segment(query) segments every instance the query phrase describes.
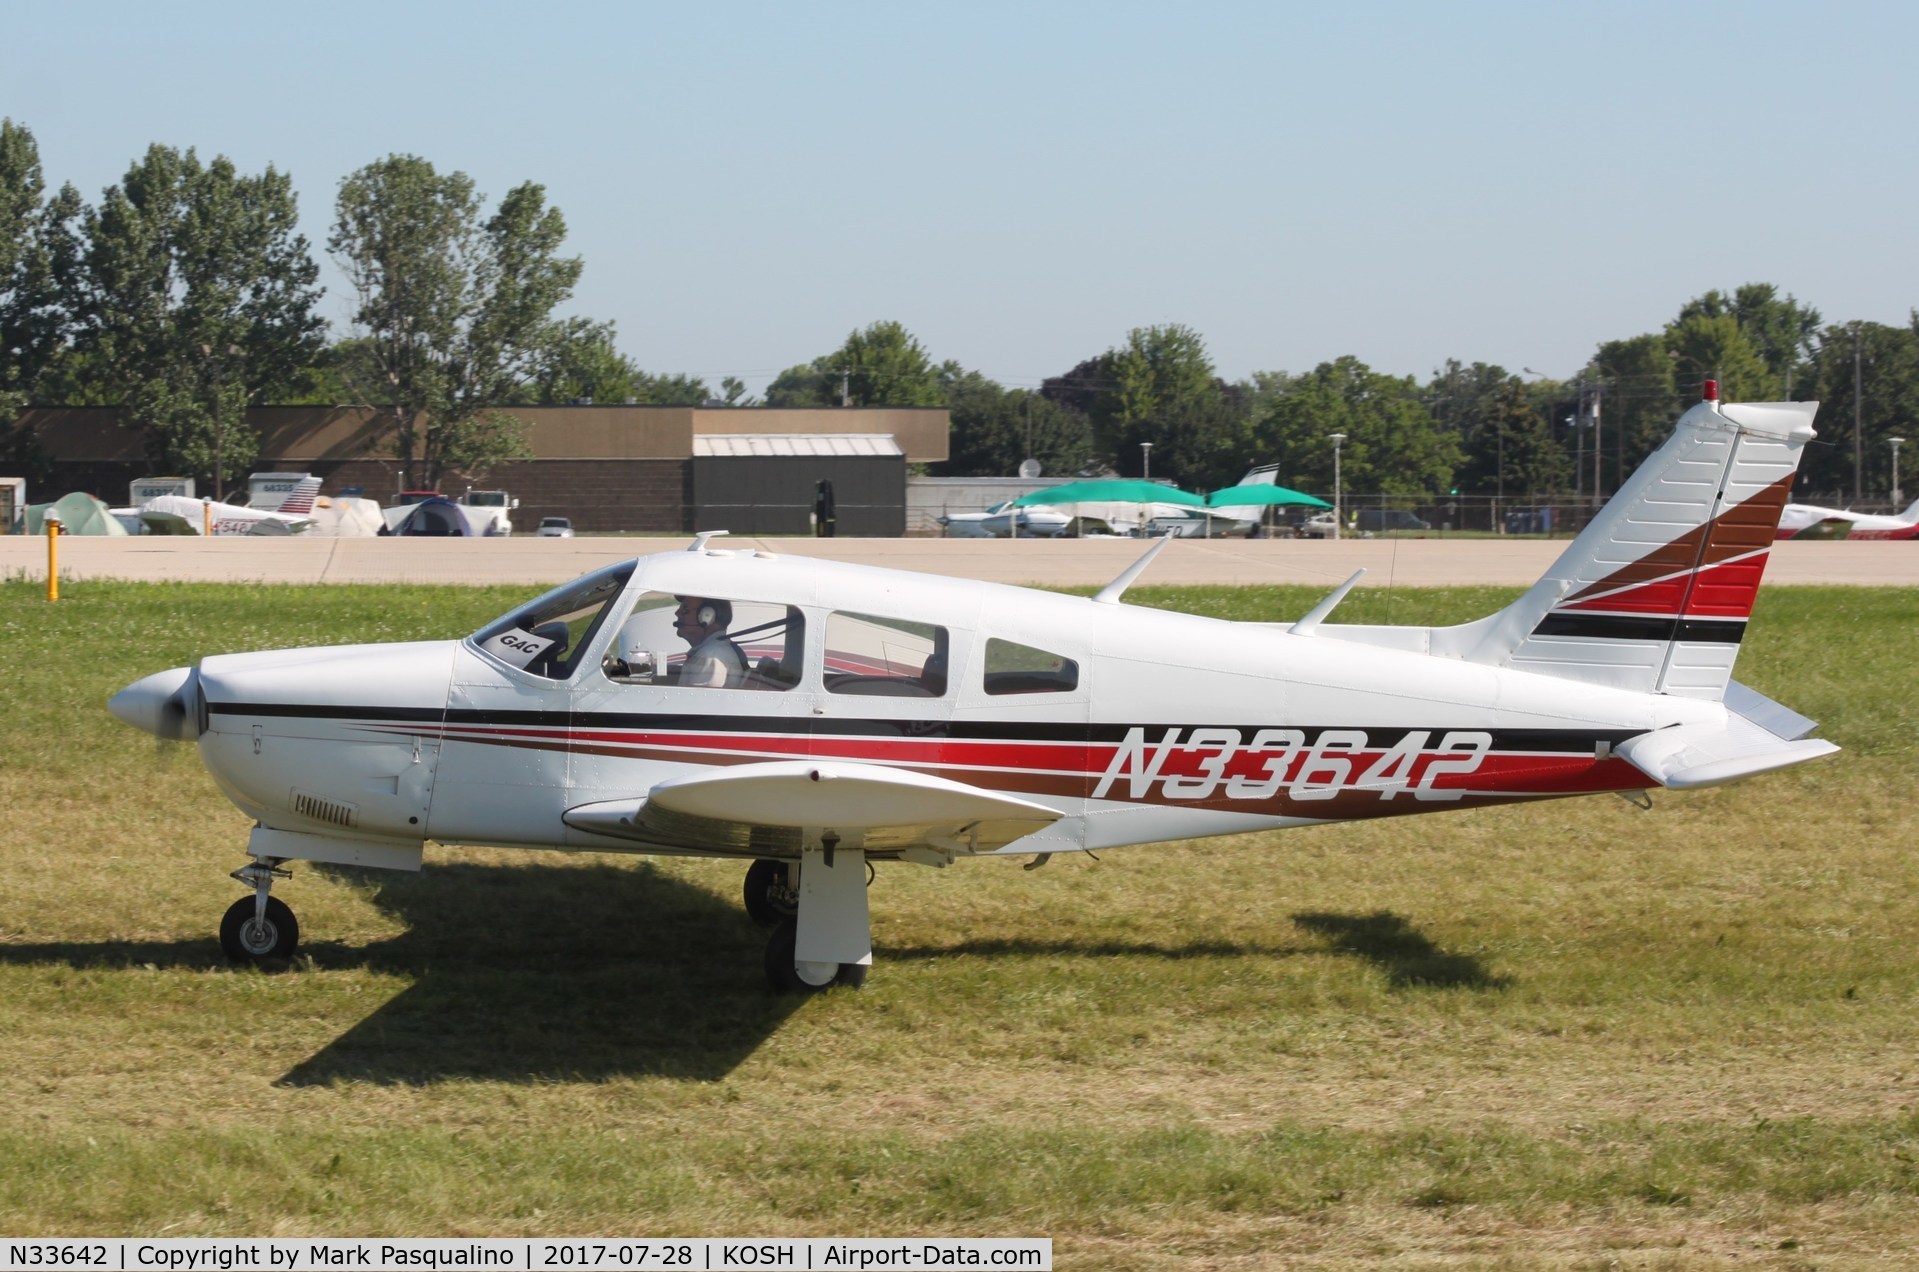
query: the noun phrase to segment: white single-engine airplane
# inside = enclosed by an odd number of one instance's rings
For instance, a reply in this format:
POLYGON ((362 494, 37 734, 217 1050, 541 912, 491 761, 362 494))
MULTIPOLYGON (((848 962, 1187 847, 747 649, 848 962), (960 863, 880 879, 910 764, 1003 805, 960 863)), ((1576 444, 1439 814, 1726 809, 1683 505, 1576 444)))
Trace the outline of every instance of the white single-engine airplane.
POLYGON ((424 842, 731 857, 746 862, 746 909, 771 930, 765 967, 775 985, 795 992, 863 982, 871 958, 868 862, 946 866, 965 856, 1061 852, 1594 793, 1711 786, 1833 753, 1808 720, 1732 681, 1731 672, 1816 403, 1720 404, 1708 394, 1529 592, 1489 618, 1445 629, 1334 625, 1324 620, 1357 576, 1292 624, 1236 623, 1123 605, 1121 595, 1163 542, 1092 599, 715 546, 709 541, 601 569, 531 601, 463 640, 225 654, 138 680, 110 700, 118 718, 163 737, 191 740, 225 794, 256 822, 237 878, 253 891, 226 914, 220 938, 234 960, 289 957, 299 936, 292 912, 268 890, 290 859, 419 870, 424 842))
POLYGON ((1919 499, 1901 514, 1867 514, 1806 504, 1788 503, 1783 510, 1776 534, 1779 539, 1805 538, 1809 539, 1910 540, 1919 537, 1919 499))
POLYGON ((304 476, 284 493, 283 498, 274 506, 239 505, 178 495, 162 495, 149 500, 136 511, 148 534, 201 535, 292 535, 306 532, 314 526, 313 506, 322 481, 319 476, 304 476))

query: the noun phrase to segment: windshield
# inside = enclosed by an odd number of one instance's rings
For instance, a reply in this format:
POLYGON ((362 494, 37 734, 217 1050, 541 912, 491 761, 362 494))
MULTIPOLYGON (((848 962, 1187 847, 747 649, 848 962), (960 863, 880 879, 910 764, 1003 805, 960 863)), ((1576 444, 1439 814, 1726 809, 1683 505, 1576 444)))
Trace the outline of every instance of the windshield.
POLYGON ((557 680, 569 678, 596 632, 611 602, 621 594, 637 563, 629 561, 600 570, 555 589, 500 618, 468 638, 475 648, 523 671, 557 680))

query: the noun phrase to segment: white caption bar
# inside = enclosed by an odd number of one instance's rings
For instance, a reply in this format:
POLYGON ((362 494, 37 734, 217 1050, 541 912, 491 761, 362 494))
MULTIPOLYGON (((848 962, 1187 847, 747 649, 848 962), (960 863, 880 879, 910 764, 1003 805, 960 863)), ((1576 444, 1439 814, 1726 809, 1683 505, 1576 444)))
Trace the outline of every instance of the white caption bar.
POLYGON ((336 1269, 403 1272, 501 1269, 513 1272, 731 1272, 762 1269, 847 1270, 982 1268, 1052 1272, 1052 1240, 1043 1238, 926 1238, 458 1239, 322 1239, 306 1240, 227 1238, 0 1239, 0 1272, 329 1272, 336 1269))

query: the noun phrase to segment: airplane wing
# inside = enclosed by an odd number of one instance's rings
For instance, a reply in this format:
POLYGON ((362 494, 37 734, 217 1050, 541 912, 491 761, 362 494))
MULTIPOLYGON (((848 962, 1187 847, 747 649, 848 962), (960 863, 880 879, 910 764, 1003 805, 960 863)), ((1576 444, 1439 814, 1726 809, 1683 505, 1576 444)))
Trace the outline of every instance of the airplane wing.
POLYGON ((179 513, 156 508, 149 504, 138 511, 139 520, 145 525, 147 534, 191 535, 200 533, 198 526, 179 513))
POLYGON ((1809 524, 1792 535, 1793 539, 1806 540, 1842 540, 1848 537, 1854 525, 1851 520, 1839 517, 1828 517, 1809 524))
POLYGON ((562 819, 571 827, 596 834, 698 850, 768 856, 797 851, 805 831, 833 831, 869 853, 924 847, 945 851, 989 852, 1052 824, 1063 815, 1052 808, 939 777, 876 765, 796 760, 745 764, 659 782, 644 797, 584 804, 567 810, 562 819))

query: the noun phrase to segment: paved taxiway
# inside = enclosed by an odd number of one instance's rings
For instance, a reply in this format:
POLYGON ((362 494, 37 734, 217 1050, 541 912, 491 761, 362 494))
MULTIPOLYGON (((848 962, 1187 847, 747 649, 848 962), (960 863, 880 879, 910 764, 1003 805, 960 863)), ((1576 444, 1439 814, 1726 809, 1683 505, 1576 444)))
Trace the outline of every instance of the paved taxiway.
MULTIPOLYGON (((395 582, 554 585, 601 565, 639 554, 680 549, 689 541, 670 537, 544 539, 318 538, 70 537, 58 544, 62 583, 99 579, 301 583, 372 583, 395 582)), ((1140 580, 1144 584, 1302 584, 1331 587, 1365 566, 1368 586, 1527 585, 1543 575, 1566 541, 1434 539, 1386 540, 1176 540, 1140 580)), ((712 546, 816 557, 991 581, 1059 586, 1102 586, 1136 560, 1146 545, 1134 540, 840 539, 728 537, 712 546)), ((1765 581, 1780 584, 1919 585, 1919 542, 1789 542, 1776 543, 1765 581)), ((42 537, 0 536, 0 577, 45 580, 48 548, 42 537)))

